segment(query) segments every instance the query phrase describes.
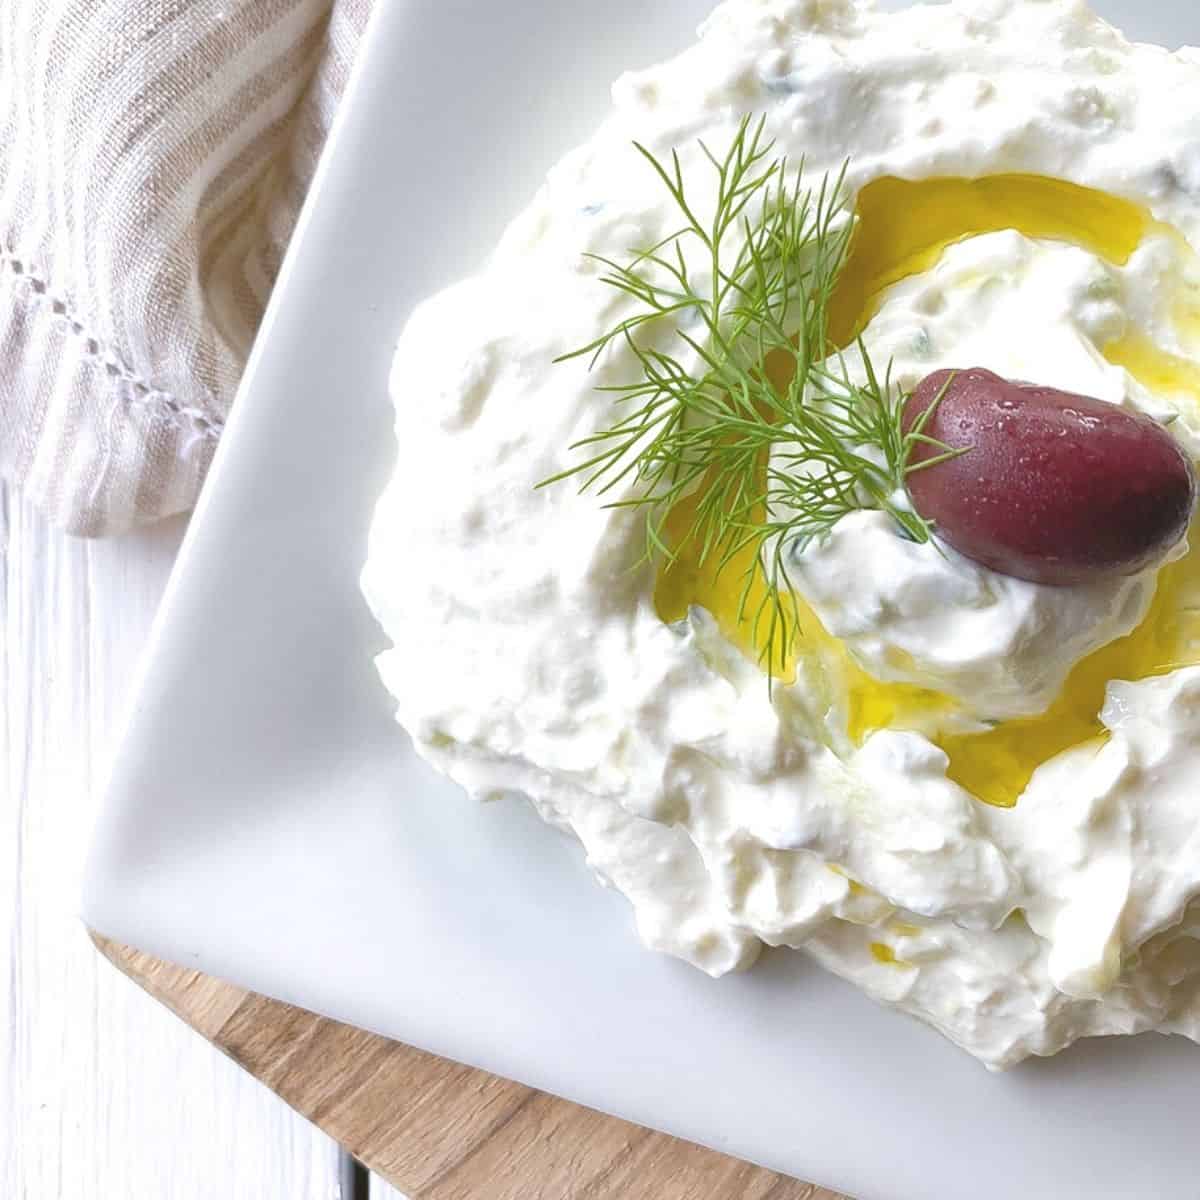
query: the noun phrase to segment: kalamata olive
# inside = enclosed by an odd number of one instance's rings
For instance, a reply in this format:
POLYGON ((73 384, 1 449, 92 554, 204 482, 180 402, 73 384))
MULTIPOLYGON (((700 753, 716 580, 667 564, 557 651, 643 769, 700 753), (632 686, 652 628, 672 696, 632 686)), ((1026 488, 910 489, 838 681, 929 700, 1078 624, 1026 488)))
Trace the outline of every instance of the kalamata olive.
POLYGON ((1069 585, 1138 572, 1160 559, 1184 535, 1193 510, 1196 484, 1191 462, 1172 435, 1154 419, 1090 397, 1006 379, 982 368, 938 371, 923 380, 904 405, 904 428, 911 431, 927 412, 921 433, 963 453, 917 470, 910 469, 945 452, 924 442, 914 446, 906 483, 916 512, 935 525, 938 536, 963 554, 1001 573, 1046 584, 1069 585))

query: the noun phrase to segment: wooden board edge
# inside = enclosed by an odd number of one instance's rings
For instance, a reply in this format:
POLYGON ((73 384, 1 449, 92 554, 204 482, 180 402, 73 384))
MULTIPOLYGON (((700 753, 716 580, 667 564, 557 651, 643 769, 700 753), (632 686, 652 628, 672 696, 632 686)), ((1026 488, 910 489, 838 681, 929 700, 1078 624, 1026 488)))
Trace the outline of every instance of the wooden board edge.
POLYGON ((412 1200, 731 1200, 847 1200, 835 1193, 601 1113, 256 994, 130 948, 88 930, 99 952, 125 975, 412 1200))

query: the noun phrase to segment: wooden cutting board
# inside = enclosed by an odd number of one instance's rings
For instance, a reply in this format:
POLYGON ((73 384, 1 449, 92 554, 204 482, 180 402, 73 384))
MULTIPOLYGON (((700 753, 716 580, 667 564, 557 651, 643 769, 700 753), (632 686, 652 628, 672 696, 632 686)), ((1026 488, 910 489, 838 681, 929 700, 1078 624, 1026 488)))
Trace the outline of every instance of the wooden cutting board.
POLYGON ((112 963, 183 1020, 412 1200, 847 1200, 834 1193, 600 1113, 535 1090, 249 992, 93 935, 97 947, 112 963))

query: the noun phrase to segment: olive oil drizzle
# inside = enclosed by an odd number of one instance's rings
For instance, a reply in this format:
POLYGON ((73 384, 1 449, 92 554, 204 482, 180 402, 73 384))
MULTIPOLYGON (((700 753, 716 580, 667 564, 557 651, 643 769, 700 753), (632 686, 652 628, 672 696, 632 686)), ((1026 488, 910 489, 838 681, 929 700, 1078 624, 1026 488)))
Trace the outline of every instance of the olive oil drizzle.
MULTIPOLYGON (((862 669, 798 597, 791 597, 802 631, 783 677, 789 681, 802 671, 806 686, 826 702, 833 746, 859 744, 870 732, 887 727, 925 731, 949 756, 948 776, 985 803, 1006 807, 1015 804, 1037 767, 1062 751, 1106 737, 1099 715, 1109 679, 1138 680, 1200 662, 1200 546, 1194 546, 1185 558, 1163 569, 1149 615, 1136 630, 1087 657, 1074 668, 1056 702, 1039 718, 1005 721, 981 732, 955 731, 957 704, 949 697, 919 687, 879 682, 862 669)), ((1148 235, 1164 232, 1180 237, 1136 203, 1066 182, 1028 175, 1000 175, 981 179, 877 180, 861 190, 855 206, 859 221, 851 251, 830 306, 830 333, 836 345, 847 345, 877 313, 883 290, 900 280, 930 269, 949 245, 983 233, 1013 228, 1029 237, 1067 241, 1122 266, 1148 235)), ((757 595, 742 605, 742 579, 753 550, 719 568, 680 543, 692 524, 697 493, 680 501, 668 516, 663 532, 677 555, 660 571, 655 592, 656 609, 664 621, 680 620, 692 604, 708 609, 725 635, 756 659, 762 648, 762 631, 747 614, 758 612, 757 595)), ((1194 403, 1200 419, 1200 369, 1183 356, 1168 353, 1135 336, 1106 346, 1106 358, 1125 369, 1151 391, 1194 403)), ((1200 343, 1200 298, 1183 288, 1172 315, 1181 340, 1200 343)), ((760 572, 752 587, 761 592, 767 585, 760 572)))

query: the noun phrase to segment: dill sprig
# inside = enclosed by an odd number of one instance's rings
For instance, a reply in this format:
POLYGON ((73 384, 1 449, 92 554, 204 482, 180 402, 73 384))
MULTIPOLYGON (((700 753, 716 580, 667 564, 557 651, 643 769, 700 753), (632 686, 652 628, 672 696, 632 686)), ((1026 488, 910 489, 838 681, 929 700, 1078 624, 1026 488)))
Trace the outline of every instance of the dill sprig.
POLYGON ((928 541, 932 528, 907 504, 904 480, 913 446, 924 440, 923 420, 906 432, 901 419, 906 396, 892 389, 889 370, 879 377, 860 339, 855 345, 866 381, 856 382, 844 355, 830 344, 829 305, 849 254, 853 225, 844 196, 844 172, 807 188, 802 163, 793 171, 764 132, 765 119, 745 118, 723 157, 699 145, 716 183, 711 215, 700 216, 688 188, 677 151, 666 164, 639 143, 634 145, 669 193, 682 218, 679 229, 623 264, 595 254, 603 283, 635 301, 638 311, 563 359, 590 356, 593 367, 611 346, 625 346, 639 367, 633 380, 600 388, 614 399, 613 422, 572 446, 585 458, 540 486, 575 477, 602 496, 630 481, 612 507, 636 507, 645 513, 646 556, 671 564, 685 547, 720 570, 750 546, 755 551, 742 583, 739 619, 746 618, 756 573, 763 570, 768 586, 752 614, 763 665, 771 678, 785 672, 799 629, 795 606, 789 604, 788 560, 855 509, 882 509, 913 541, 928 541), (696 493, 692 524, 683 540, 669 544, 664 523, 677 502, 696 493))

